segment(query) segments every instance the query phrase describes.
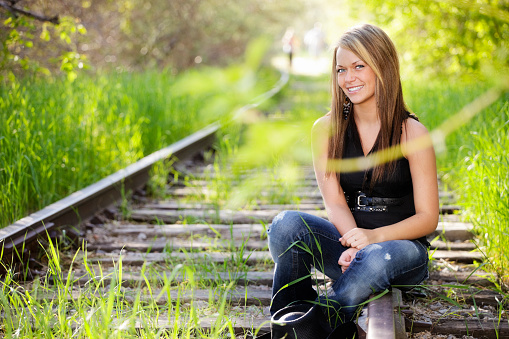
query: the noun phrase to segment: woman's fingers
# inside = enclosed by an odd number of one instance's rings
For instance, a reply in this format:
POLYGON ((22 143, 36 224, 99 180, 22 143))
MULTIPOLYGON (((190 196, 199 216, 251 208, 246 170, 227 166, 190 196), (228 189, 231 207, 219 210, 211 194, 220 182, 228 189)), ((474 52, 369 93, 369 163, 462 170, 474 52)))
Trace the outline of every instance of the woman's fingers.
POLYGON ((352 259, 351 256, 347 256, 346 258, 342 256, 341 256, 339 260, 338 259, 338 263, 341 267, 342 272, 343 274, 350 265, 352 259))
POLYGON ((349 246, 354 247, 358 249, 361 249, 368 245, 369 243, 366 236, 363 236, 359 238, 361 239, 354 238, 354 240, 351 244, 351 245, 349 246))
POLYGON ((358 234, 359 229, 357 228, 353 228, 355 229, 352 229, 343 235, 340 239, 341 242, 343 246, 350 247, 354 247, 353 244, 354 243, 359 239, 356 238, 360 236, 358 234))
POLYGON ((366 232, 367 230, 360 229, 358 228, 354 228, 346 233, 339 239, 342 245, 346 247, 354 247, 358 249, 361 249, 369 245, 369 241, 366 232))
POLYGON ((354 259, 358 250, 359 249, 351 248, 343 252, 340 257, 338 261, 338 263, 341 267, 342 273, 344 273, 349 267, 351 263, 354 259))
POLYGON ((352 243, 354 242, 355 238, 355 232, 357 229, 358 228, 354 228, 346 233, 339 239, 342 245, 346 247, 352 247, 352 243))

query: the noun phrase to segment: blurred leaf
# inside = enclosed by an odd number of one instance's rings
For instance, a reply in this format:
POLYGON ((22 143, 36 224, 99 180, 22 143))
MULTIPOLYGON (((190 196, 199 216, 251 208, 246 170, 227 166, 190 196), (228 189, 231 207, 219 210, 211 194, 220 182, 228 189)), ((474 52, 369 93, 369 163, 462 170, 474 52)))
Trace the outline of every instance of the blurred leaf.
POLYGON ((258 38, 254 40, 249 43, 246 49, 245 55, 246 61, 246 66, 251 69, 256 69, 259 67, 271 44, 269 37, 264 36, 258 38))
POLYGON ((87 31, 85 27, 81 24, 80 23, 77 27, 79 33, 83 35, 87 34, 87 31))
POLYGON ((41 34, 40 35, 40 39, 45 41, 49 41, 50 39, 50 35, 46 26, 47 25, 43 25, 41 34))

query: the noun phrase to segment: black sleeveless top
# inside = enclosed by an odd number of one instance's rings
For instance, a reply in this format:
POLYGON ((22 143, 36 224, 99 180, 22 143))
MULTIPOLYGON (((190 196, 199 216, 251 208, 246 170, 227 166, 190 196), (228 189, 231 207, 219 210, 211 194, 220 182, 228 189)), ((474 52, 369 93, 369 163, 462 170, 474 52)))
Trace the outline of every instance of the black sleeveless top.
MULTIPOLYGON (((385 178, 377 183, 371 189, 370 184, 373 170, 371 169, 340 174, 340 184, 346 196, 351 198, 356 197, 359 191, 364 193, 369 197, 392 198, 400 198, 400 204, 387 206, 386 211, 352 211, 353 216, 359 228, 373 229, 384 226, 393 224, 403 220, 415 214, 415 210, 412 181, 408 160, 404 157, 397 160, 394 175, 385 178)), ((365 157, 364 156, 360 139, 354 119, 350 119, 345 136, 345 141, 343 158, 365 157)), ((368 154, 371 154, 376 148, 378 142, 378 138, 373 148, 368 154)), ((426 238, 422 236, 419 240, 427 244, 426 238)))

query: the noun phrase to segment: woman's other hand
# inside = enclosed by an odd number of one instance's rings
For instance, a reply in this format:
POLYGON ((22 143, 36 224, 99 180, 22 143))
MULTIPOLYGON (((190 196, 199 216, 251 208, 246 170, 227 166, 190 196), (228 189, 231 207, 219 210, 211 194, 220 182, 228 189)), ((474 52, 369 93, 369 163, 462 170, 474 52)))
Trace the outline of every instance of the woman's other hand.
POLYGON ((372 238, 373 232, 370 230, 359 228, 354 228, 346 233, 339 239, 342 245, 346 247, 350 247, 355 248, 359 250, 363 248, 372 243, 377 242, 372 238))
POLYGON ((352 247, 344 251, 341 255, 338 261, 338 263, 341 267, 343 273, 346 271, 355 257, 357 252, 360 251, 356 248, 352 247))

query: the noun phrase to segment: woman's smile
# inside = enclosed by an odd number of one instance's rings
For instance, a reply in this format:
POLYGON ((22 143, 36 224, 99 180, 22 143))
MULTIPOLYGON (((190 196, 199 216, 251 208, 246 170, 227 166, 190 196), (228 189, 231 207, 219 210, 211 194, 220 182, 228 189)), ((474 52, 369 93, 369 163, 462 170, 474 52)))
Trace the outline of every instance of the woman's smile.
POLYGON ((347 89, 349 93, 353 93, 357 92, 363 88, 364 86, 365 85, 361 85, 359 86, 351 87, 347 87, 347 89))

